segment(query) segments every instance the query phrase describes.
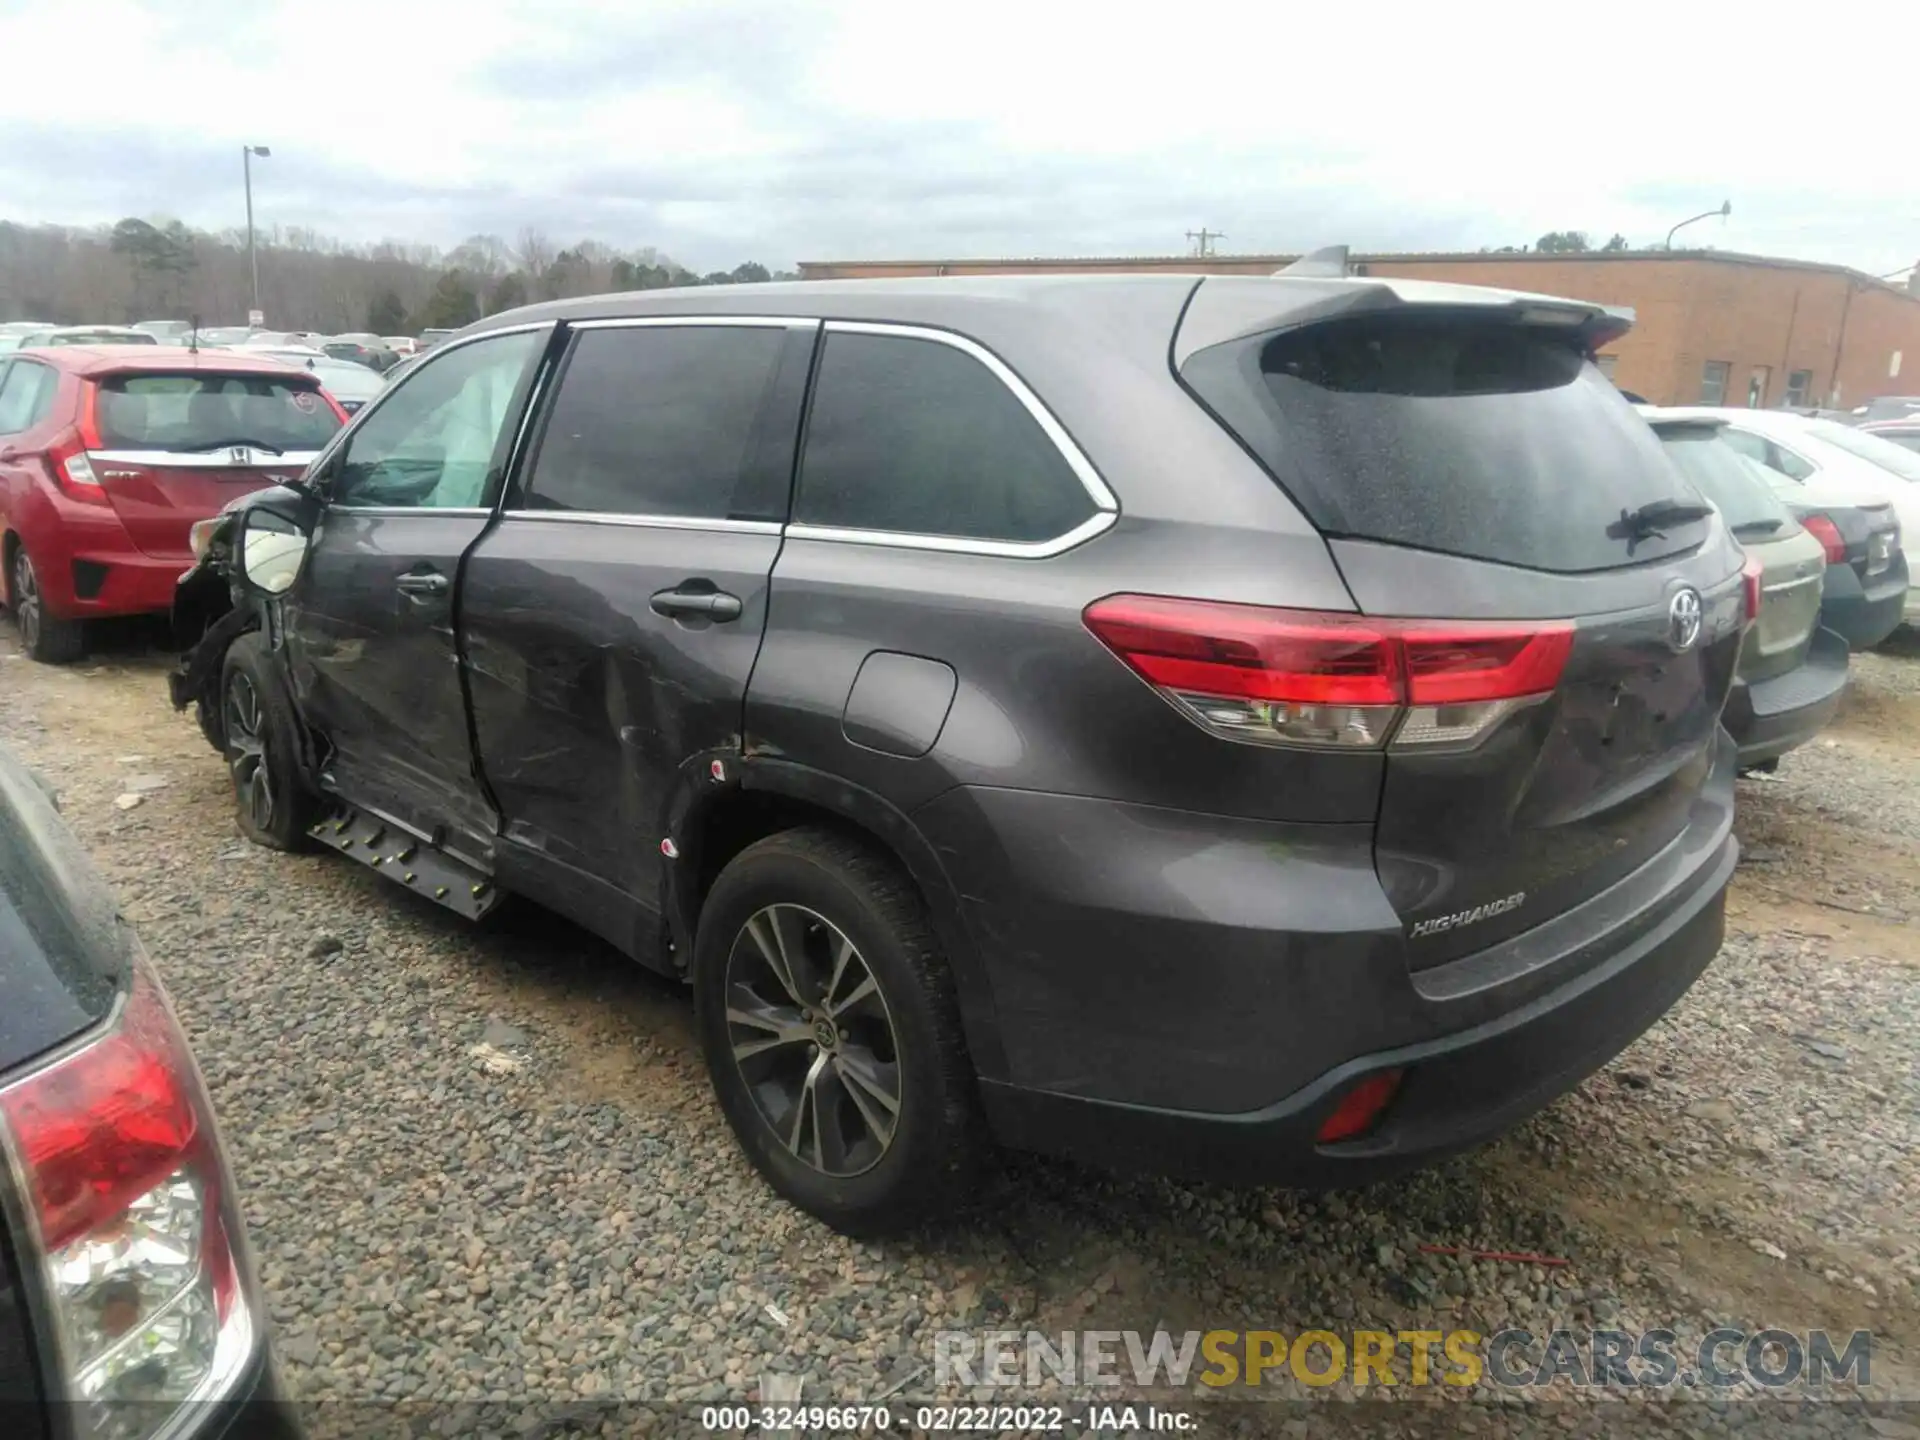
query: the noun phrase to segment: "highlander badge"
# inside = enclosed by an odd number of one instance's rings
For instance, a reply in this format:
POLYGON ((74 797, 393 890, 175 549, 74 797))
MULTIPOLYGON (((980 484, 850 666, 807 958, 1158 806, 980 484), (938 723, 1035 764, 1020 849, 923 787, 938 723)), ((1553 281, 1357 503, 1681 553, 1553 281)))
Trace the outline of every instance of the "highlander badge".
POLYGON ((1411 927, 1410 938, 1420 938, 1473 924, 1513 911, 1523 904, 1526 898, 1526 892, 1518 892, 1509 896, 1462 911, 1417 922, 1411 927))

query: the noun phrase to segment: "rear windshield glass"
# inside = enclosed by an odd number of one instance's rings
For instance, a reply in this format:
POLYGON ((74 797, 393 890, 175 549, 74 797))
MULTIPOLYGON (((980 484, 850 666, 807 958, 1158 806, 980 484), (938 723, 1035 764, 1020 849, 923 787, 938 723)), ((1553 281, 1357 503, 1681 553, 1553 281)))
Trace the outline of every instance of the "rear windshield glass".
POLYGON ((1660 431, 1667 455, 1702 494, 1719 509, 1729 527, 1759 539, 1761 532, 1782 535, 1799 528, 1772 488, 1765 470, 1723 441, 1716 427, 1688 427, 1660 431))
POLYGON ((265 375, 148 374, 108 378, 100 383, 95 418, 103 448, 195 452, 242 445, 282 452, 316 451, 324 446, 342 423, 311 383, 265 375))
POLYGON ((1665 459, 1655 435, 1599 370, 1568 341, 1540 330, 1445 315, 1358 317, 1210 347, 1188 359, 1181 376, 1270 471, 1316 525, 1328 533, 1557 572, 1582 572, 1642 563, 1694 548, 1706 534, 1700 522, 1667 523, 1658 535, 1622 523, 1623 514, 1665 502, 1698 505, 1700 498, 1665 459))

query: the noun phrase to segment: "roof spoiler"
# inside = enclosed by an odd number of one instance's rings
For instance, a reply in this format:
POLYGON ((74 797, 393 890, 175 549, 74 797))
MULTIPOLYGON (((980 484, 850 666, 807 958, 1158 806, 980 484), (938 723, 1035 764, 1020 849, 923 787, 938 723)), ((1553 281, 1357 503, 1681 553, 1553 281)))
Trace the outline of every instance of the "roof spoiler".
POLYGON ((1333 278, 1343 278, 1349 275, 1349 247, 1345 245, 1333 245, 1320 248, 1303 255, 1283 268, 1273 272, 1274 276, 1333 278))

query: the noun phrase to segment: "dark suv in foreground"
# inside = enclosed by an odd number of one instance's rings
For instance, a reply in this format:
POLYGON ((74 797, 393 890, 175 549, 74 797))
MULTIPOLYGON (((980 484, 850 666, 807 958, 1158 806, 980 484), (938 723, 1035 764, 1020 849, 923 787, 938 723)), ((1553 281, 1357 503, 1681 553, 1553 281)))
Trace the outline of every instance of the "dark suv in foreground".
POLYGON ((1504 292, 1370 279, 1134 277, 795 284, 603 297, 503 313, 438 345, 289 487, 238 510, 180 593, 181 616, 208 633, 172 681, 226 752, 242 829, 266 845, 325 844, 475 918, 510 891, 554 908, 692 988, 713 1084, 744 1149, 779 1192, 843 1229, 877 1231, 952 1199, 985 1138, 1117 1164, 1302 1184, 1355 1183, 1490 1137, 1581 1079, 1661 1015, 1710 961, 1721 939, 1736 758, 1719 722, 1757 593, 1725 528, 1590 359, 1624 322, 1596 306, 1504 292))

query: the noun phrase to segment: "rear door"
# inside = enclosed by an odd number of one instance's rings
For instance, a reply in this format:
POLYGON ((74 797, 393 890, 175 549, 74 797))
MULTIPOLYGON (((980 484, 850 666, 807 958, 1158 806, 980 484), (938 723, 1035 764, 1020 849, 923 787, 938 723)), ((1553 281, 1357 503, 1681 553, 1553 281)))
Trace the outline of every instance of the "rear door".
POLYGON ((1552 312, 1535 324, 1526 309, 1407 304, 1226 341, 1189 355, 1179 373, 1322 530, 1360 611, 1370 616, 1511 624, 1515 662, 1565 646, 1551 689, 1486 702, 1448 704, 1449 696, 1482 688, 1456 662, 1464 655, 1496 678, 1503 658, 1462 625, 1459 657, 1448 652, 1445 622, 1408 650, 1412 704, 1388 736, 1376 842, 1378 875, 1407 928, 1412 966, 1436 965, 1532 927, 1607 888, 1662 851, 1689 826, 1710 783, 1727 789, 1714 808, 1730 807, 1730 771, 1715 772, 1719 716, 1732 680, 1744 622, 1738 551, 1699 494, 1669 463, 1655 438, 1552 312), (1421 665, 1434 666, 1433 704, 1422 704, 1421 665))
POLYGON ((216 514, 235 497, 300 474, 341 428, 342 420, 309 377, 189 372, 170 374, 146 371, 91 380, 82 402, 82 427, 91 466, 129 538, 143 553, 158 557, 189 559, 189 531, 195 522, 216 514))
MULTIPOLYGON (((671 796, 684 775, 705 775, 710 756, 740 751, 745 692, 766 625, 770 573, 780 549, 815 321, 677 318, 583 323, 574 334, 530 453, 502 515, 469 559, 459 616, 481 761, 510 841, 527 863, 549 862, 582 882, 564 893, 611 892, 653 910, 660 904, 660 848, 671 796)), ((612 922, 590 904, 571 906, 576 916, 620 942, 612 922)))
POLYGON ((284 609, 290 670, 303 713, 332 747, 326 774, 338 792, 484 863, 495 831, 493 813, 475 775, 452 622, 462 559, 488 523, 550 327, 542 325, 491 333, 443 350, 409 376, 345 437, 318 477, 329 498, 300 578, 284 609))

